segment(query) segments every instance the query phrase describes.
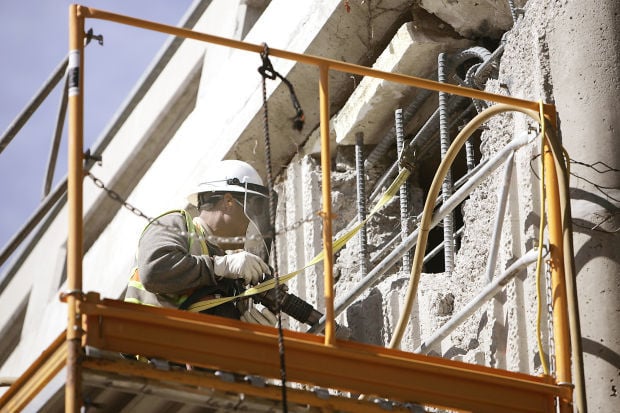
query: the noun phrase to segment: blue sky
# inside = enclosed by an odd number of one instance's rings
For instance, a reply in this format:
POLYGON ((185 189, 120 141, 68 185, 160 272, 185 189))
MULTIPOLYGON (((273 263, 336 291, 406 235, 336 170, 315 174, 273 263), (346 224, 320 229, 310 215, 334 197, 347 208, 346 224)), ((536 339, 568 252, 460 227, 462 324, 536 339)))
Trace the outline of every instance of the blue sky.
MULTIPOLYGON (((0 130, 2 134, 40 89, 66 55, 68 50, 68 10, 71 0, 1 0, 0 6, 0 130)), ((104 35, 104 46, 99 46, 95 41, 87 46, 85 53, 85 149, 93 145, 166 40, 166 35, 102 21, 88 19, 85 29, 93 28, 95 34, 104 35)), ((49 154, 61 95, 59 85, 20 132, 0 155, 0 248, 4 248, 13 235, 21 228, 36 209, 41 199, 49 154)), ((113 12, 177 26, 194 0, 83 0, 80 4, 113 12)), ((66 176, 66 125, 53 184, 66 176)), ((0 267, 0 280, 7 266, 0 267)))

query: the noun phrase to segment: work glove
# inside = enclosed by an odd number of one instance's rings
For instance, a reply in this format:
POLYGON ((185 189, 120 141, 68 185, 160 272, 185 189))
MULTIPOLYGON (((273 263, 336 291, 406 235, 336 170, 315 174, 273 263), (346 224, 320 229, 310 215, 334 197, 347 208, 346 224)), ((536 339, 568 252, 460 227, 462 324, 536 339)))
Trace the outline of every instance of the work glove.
POLYGON ((268 309, 266 307, 261 310, 257 309, 253 304, 253 300, 248 298, 247 309, 240 316, 241 321, 269 326, 275 326, 277 322, 277 316, 268 309))
POLYGON ((268 266, 260 257, 245 251, 222 256, 214 256, 214 272, 216 276, 232 279, 244 279, 245 285, 255 285, 260 281, 264 273, 269 273, 270 270, 268 266))

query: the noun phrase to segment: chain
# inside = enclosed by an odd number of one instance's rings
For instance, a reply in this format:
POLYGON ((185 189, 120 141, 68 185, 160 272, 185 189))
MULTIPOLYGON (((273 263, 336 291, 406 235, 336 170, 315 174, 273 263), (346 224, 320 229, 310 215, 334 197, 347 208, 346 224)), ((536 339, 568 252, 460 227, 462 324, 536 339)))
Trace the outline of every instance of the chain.
POLYGON ((321 213, 321 209, 317 209, 304 217, 279 230, 275 232, 275 235, 282 235, 297 229, 304 224, 309 223, 321 219, 319 214, 321 213))
POLYGON ((103 190, 113 201, 120 203, 123 207, 131 212, 135 215, 146 220, 152 225, 157 225, 185 237, 191 236, 195 239, 207 240, 215 244, 243 244, 248 239, 253 240, 257 240, 261 238, 258 234, 250 237, 239 236, 235 237, 224 237, 212 235, 203 236, 196 233, 189 233, 185 231, 180 231, 178 228, 163 224, 159 219, 148 216, 141 210, 128 202, 117 192, 107 187, 102 180, 96 177, 91 172, 86 172, 87 176, 93 181, 94 185, 103 190))
POLYGON ((121 204, 125 208, 137 216, 145 219, 148 221, 153 221, 153 219, 148 216, 139 209, 126 201, 123 197, 115 191, 107 187, 106 186, 103 181, 96 177, 90 172, 86 172, 87 176, 91 179, 96 186, 106 192, 109 197, 113 200, 121 204))
MULTIPOLYGON (((266 83, 267 79, 275 79, 274 74, 278 74, 273 68, 269 59, 269 49, 266 43, 263 44, 264 50, 260 54, 263 64, 258 70, 262 78, 263 119, 266 167, 269 198, 269 208, 270 226, 275 229, 275 195, 273 189, 273 179, 270 138, 269 129, 268 106, 266 88, 266 83)), ((285 347, 283 337, 281 312, 280 289, 280 280, 278 268, 278 258, 275 237, 271 245, 274 269, 276 311, 278 335, 278 347, 279 353, 281 386, 282 404, 282 409, 284 413, 288 412, 286 380, 287 382, 287 376, 285 356, 285 347)), ((303 110, 301 113, 301 124, 293 127, 299 131, 303 125, 303 110)), ((294 96, 294 92, 291 84, 287 82, 292 96, 294 96)), ((283 77, 279 76, 282 80, 286 80, 283 77)))
MULTIPOLYGON (((126 209, 135 215, 146 220, 152 224, 162 226, 181 235, 186 236, 188 235, 185 231, 180 231, 176 228, 163 224, 157 219, 150 217, 137 207, 126 201, 122 196, 112 189, 108 188, 101 179, 98 178, 88 171, 87 176, 92 180, 95 186, 107 193, 108 197, 122 205, 126 209)), ((300 219, 285 227, 275 232, 275 236, 283 235, 298 228, 302 225, 319 219, 320 209, 310 213, 305 217, 300 219)), ((221 237, 210 235, 206 238, 213 243, 241 243, 245 242, 246 238, 241 236, 235 237, 221 237)), ((254 235, 248 238, 251 240, 257 240, 261 237, 258 235, 254 235)), ((198 235, 194 234, 193 235, 200 238, 198 235)))
POLYGON ((551 264, 550 260, 545 260, 545 273, 546 293, 547 309, 548 339, 549 367, 551 376, 555 376, 556 367, 555 352, 555 344, 553 330, 553 304, 552 295, 551 272, 551 264))

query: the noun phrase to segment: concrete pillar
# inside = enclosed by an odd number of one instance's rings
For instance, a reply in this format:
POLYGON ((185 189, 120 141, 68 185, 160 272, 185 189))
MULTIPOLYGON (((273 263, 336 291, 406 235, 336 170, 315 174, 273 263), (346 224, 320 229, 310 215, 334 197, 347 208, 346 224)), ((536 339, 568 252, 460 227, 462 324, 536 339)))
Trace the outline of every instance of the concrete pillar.
POLYGON ((620 404, 618 392, 620 376, 620 263, 619 232, 614 232, 620 228, 620 147, 618 143, 620 131, 620 111, 618 107, 620 93, 620 3, 616 0, 574 0, 568 2, 549 23, 547 36, 553 92, 556 102, 564 145, 573 160, 571 167, 571 192, 576 263, 588 406, 590 412, 615 412, 620 404))

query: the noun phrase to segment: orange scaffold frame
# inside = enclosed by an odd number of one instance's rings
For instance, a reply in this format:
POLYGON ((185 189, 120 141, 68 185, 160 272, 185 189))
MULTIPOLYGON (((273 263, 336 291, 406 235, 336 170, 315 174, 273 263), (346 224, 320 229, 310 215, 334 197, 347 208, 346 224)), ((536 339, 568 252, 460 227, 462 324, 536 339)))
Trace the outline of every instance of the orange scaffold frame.
MULTIPOLYGON (((558 377, 537 377, 385 348, 335 339, 332 245, 328 91, 329 70, 378 78, 420 88, 511 105, 535 111, 539 111, 540 103, 395 73, 389 73, 349 63, 270 48, 270 55, 319 67, 319 81, 322 184, 325 318, 325 338, 309 334, 284 331, 288 380, 365 394, 377 394, 386 398, 481 412, 511 411, 518 412, 553 412, 557 402, 562 412, 571 411, 572 398, 568 328, 562 242, 562 225, 557 186, 548 184, 549 240, 552 257, 552 277, 554 304, 554 330, 558 377)), ((96 293, 82 293, 83 168, 84 24, 86 18, 106 20, 255 53, 263 52, 263 46, 224 38, 73 4, 69 10, 69 156, 68 189, 69 224, 67 269, 68 275, 66 340, 59 339, 24 375, 17 384, 25 386, 29 378, 38 377, 37 366, 51 373, 66 365, 65 410, 72 413, 79 412, 81 407, 81 374, 84 367, 144 376, 173 374, 136 367, 124 367, 120 362, 81 360, 82 346, 90 345, 106 350, 132 352, 145 351, 179 361, 213 366, 230 371, 241 371, 278 378, 277 331, 272 328, 175 310, 145 307, 109 300, 100 300, 96 293), (176 340, 161 339, 163 328, 176 340)), ((336 398, 328 406, 359 411, 377 411, 371 406, 357 402, 339 402, 336 398)), ((556 182, 556 169, 550 151, 545 150, 546 182, 556 182)), ((555 106, 546 103, 543 107, 544 117, 555 126, 555 106)), ((326 403, 309 400, 293 391, 291 399, 320 406, 326 403)), ((262 397, 278 399, 280 393, 263 391, 262 397)), ((253 391, 232 387, 232 391, 253 391)))

